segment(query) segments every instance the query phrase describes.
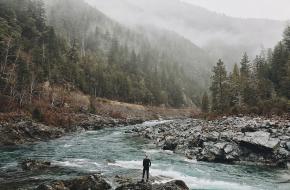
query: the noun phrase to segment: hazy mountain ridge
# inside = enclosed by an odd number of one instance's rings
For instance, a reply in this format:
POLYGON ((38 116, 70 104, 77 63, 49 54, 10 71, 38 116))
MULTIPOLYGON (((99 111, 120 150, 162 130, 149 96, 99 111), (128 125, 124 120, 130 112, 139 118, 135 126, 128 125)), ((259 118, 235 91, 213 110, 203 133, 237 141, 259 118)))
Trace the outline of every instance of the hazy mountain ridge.
POLYGON ((122 23, 130 26, 141 25, 149 25, 174 31, 183 36, 204 49, 215 58, 224 58, 226 63, 232 65, 235 61, 239 60, 243 52, 247 51, 250 56, 254 56, 262 47, 269 48, 274 46, 276 42, 280 40, 282 32, 286 24, 286 22, 263 19, 245 19, 230 17, 224 15, 209 11, 203 8, 177 0, 118 0, 85 0, 95 6, 106 14, 122 23))
POLYGON ((64 34, 67 38, 74 37, 82 41, 80 46, 85 46, 81 49, 89 49, 92 51, 99 49, 103 50, 105 54, 110 47, 110 37, 116 38, 120 44, 128 46, 128 48, 137 52, 150 48, 154 50, 161 57, 166 57, 184 68, 189 77, 199 82, 194 85, 200 86, 208 86, 208 76, 214 62, 207 53, 202 49, 174 31, 171 31, 164 29, 147 25, 135 27, 127 27, 115 21, 97 9, 98 7, 94 8, 81 1, 70 1, 69 5, 65 7, 63 2, 66 0, 61 1, 48 1, 47 5, 49 24, 53 25, 58 33, 64 34), (100 36, 96 42, 93 37, 97 34, 100 36), (75 15, 76 19, 72 19, 72 15, 75 15), (82 23, 78 21, 82 19, 82 23))

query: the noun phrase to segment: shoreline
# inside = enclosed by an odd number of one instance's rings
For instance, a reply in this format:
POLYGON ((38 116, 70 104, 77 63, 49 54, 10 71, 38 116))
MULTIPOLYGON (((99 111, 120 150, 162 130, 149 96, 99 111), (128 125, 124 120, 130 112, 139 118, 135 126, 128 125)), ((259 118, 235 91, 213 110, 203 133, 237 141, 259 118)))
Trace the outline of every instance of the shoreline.
POLYGON ((225 118, 209 121, 194 119, 176 120, 161 124, 154 127, 150 127, 140 128, 136 127, 129 132, 134 136, 138 136, 147 139, 157 146, 159 149, 168 150, 185 155, 188 159, 195 159, 199 161, 218 163, 246 165, 257 165, 270 167, 287 168, 290 160, 290 122, 287 120, 271 120, 263 118, 239 117, 223 117, 225 118))

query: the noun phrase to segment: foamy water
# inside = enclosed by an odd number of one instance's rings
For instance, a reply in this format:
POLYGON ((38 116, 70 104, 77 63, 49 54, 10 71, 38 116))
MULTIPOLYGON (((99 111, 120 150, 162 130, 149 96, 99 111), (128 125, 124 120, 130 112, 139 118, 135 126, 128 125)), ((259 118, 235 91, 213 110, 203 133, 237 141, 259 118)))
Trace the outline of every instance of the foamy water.
MULTIPOLYGON (((75 135, 65 137, 55 140, 32 145, 22 146, 9 150, 0 150, 0 189, 9 189, 6 183, 6 175, 11 176, 21 182, 21 186, 29 187, 31 178, 35 180, 39 179, 41 183, 46 180, 49 181, 64 177, 68 178, 93 172, 100 172, 109 179, 113 179, 117 175, 130 175, 141 179, 142 171, 142 161, 145 154, 149 155, 153 165, 150 169, 150 175, 155 178, 155 183, 161 183, 176 179, 183 180, 191 189, 216 190, 290 190, 290 183, 278 183, 286 180, 290 175, 288 170, 282 170, 262 168, 258 168, 247 166, 237 166, 209 163, 198 162, 195 160, 190 160, 181 155, 174 154, 172 151, 164 151, 159 149, 140 138, 132 137, 124 132, 132 128, 128 127, 113 129, 106 129, 98 131, 90 131, 75 135), (28 158, 52 161, 52 164, 65 169, 53 174, 39 176, 36 172, 27 176, 22 173, 18 174, 19 169, 18 162, 28 158)), ((133 127, 152 126, 171 121, 151 121, 133 127)), ((13 184, 14 179, 11 178, 13 184)))
MULTIPOLYGON (((260 190, 257 188, 252 187, 245 185, 236 183, 232 183, 223 181, 217 181, 194 177, 186 175, 180 172, 178 172, 171 168, 167 168, 166 170, 161 168, 158 168, 158 164, 153 164, 150 170, 150 175, 153 177, 159 177, 156 179, 162 179, 154 183, 165 183, 175 179, 183 180, 189 187, 189 188, 196 189, 215 189, 234 190, 260 190)), ((109 163, 109 165, 114 166, 116 166, 128 169, 138 169, 142 168, 142 162, 138 161, 134 160, 136 161, 117 161, 114 163, 109 163)))

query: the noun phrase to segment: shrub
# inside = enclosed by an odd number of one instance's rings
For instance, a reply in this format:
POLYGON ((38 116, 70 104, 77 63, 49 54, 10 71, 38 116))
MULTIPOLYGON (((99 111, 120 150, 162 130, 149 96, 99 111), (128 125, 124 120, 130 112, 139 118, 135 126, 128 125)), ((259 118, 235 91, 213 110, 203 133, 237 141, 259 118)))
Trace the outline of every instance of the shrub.
POLYGON ((109 115, 111 117, 117 119, 126 119, 121 112, 113 111, 111 111, 109 115))
POLYGON ((37 121, 39 122, 43 121, 43 115, 41 111, 37 108, 35 108, 32 113, 32 118, 37 121))
POLYGON ((240 106, 236 105, 234 106, 230 109, 230 113, 236 115, 240 113, 241 113, 241 110, 240 106))
POLYGON ((255 106, 252 106, 251 108, 250 106, 249 113, 254 114, 260 114, 260 110, 259 107, 255 106))

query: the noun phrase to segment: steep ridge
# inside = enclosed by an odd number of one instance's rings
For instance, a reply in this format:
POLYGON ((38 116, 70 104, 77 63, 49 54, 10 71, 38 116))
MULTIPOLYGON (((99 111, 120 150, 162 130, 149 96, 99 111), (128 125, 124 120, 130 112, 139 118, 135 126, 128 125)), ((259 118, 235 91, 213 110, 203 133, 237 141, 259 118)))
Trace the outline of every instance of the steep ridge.
POLYGON ((137 52, 143 51, 148 48, 155 52, 161 61, 166 62, 169 60, 180 65, 193 80, 198 82, 194 82, 194 85, 203 87, 208 84, 208 78, 213 61, 207 53, 192 42, 173 31, 156 27, 148 27, 145 25, 135 28, 128 27, 123 23, 120 24, 103 13, 98 10, 99 7, 94 8, 90 6, 82 1, 71 1, 63 0, 61 1, 48 1, 47 5, 48 18, 48 22, 56 28, 57 32, 65 36, 70 42, 74 38, 78 39, 81 43, 83 51, 88 50, 94 51, 101 50, 106 54, 109 51, 111 43, 110 38, 117 39, 120 44, 128 46, 128 48, 137 52))
POLYGON ((282 31, 286 24, 286 22, 262 19, 247 19, 235 18, 209 11, 203 8, 178 0, 140 0, 136 1, 132 0, 109 0, 105 1, 99 0, 85 0, 95 6, 106 14, 122 23, 130 26, 141 25, 149 25, 160 28, 171 30, 195 43, 206 50, 215 58, 223 58, 228 65, 232 65, 236 60, 240 59, 242 53, 246 51, 253 57, 262 47, 269 48, 273 46, 280 39, 282 31))

